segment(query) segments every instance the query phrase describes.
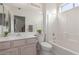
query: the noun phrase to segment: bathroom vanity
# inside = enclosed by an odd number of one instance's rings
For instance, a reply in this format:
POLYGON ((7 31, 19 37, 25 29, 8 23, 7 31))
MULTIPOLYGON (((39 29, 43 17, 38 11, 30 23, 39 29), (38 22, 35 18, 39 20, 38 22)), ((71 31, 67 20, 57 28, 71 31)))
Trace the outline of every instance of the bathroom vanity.
POLYGON ((16 37, 4 37, 0 38, 0 55, 36 55, 37 52, 36 51, 37 37, 35 36, 28 36, 24 37, 18 36, 16 37))
POLYGON ((25 8, 19 9, 19 7, 12 6, 14 5, 12 3, 12 5, 1 3, 0 6, 0 55, 35 55, 37 53, 36 50, 36 46, 38 41, 36 36, 33 36, 37 33, 33 33, 31 32, 36 32, 38 28, 42 29, 42 23, 41 25, 42 20, 41 18, 43 16, 39 13, 40 14, 38 14, 34 8, 34 10, 32 13, 30 9, 29 8, 27 12, 25 8), (8 37, 2 37, 4 36, 10 36, 8 37), (39 16, 41 17, 39 19, 38 15, 39 16), (6 35, 4 34, 9 33, 6 35), (40 19, 41 21, 39 22, 40 19), (10 34, 12 35, 7 35, 10 34), (33 15, 34 13, 34 17, 33 15), (21 12, 18 12, 19 11, 21 12), (32 18, 29 18, 30 17, 32 18), (38 20, 38 23, 37 21, 38 20))

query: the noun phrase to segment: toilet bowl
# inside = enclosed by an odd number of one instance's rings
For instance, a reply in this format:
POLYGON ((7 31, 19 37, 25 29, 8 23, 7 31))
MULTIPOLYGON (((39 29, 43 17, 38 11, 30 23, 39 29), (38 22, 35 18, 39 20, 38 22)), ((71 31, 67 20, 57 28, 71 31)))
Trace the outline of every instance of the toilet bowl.
POLYGON ((51 54, 52 46, 52 45, 46 42, 42 42, 40 43, 41 49, 40 54, 51 54))

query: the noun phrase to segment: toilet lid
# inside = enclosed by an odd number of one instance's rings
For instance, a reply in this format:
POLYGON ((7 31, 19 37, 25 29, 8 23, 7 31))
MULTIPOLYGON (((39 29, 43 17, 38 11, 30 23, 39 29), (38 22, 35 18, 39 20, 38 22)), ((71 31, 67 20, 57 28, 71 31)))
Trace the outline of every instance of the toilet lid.
POLYGON ((52 45, 46 42, 41 42, 41 46, 47 47, 48 48, 52 48, 52 45))

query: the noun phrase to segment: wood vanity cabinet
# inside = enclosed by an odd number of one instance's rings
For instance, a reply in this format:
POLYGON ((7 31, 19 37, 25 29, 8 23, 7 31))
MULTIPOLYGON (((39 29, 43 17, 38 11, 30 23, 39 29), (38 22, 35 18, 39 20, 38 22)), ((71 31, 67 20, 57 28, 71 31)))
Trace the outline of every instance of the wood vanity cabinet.
POLYGON ((16 40, 10 41, 0 42, 0 55, 36 55, 36 46, 37 42, 36 38, 29 38, 31 39, 27 38, 25 39, 16 40))

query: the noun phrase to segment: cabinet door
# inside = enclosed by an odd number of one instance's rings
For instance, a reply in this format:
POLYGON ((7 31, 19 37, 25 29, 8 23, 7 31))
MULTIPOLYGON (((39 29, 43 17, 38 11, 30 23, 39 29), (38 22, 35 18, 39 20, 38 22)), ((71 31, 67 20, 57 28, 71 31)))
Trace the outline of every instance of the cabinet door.
POLYGON ((0 55, 18 55, 19 53, 18 52, 18 48, 15 48, 6 50, 0 52, 0 55))
POLYGON ((22 46, 25 45, 25 40, 15 40, 17 41, 13 41, 13 46, 12 47, 22 46))
POLYGON ((21 55, 36 55, 36 44, 30 44, 32 45, 28 45, 21 48, 21 55))
POLYGON ((10 42, 0 42, 0 50, 5 49, 11 48, 10 47, 10 42))

